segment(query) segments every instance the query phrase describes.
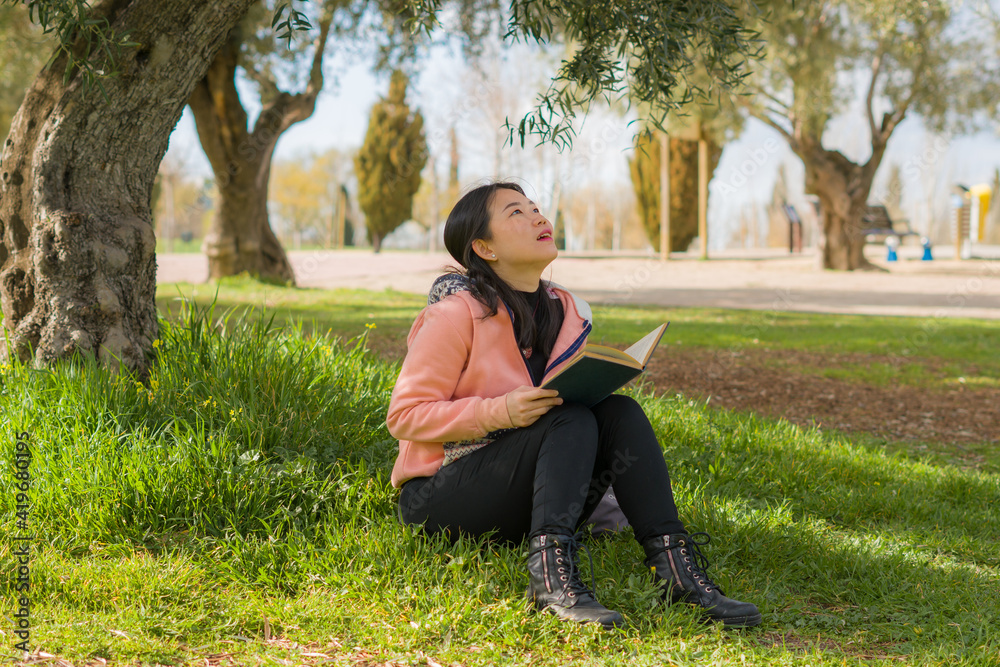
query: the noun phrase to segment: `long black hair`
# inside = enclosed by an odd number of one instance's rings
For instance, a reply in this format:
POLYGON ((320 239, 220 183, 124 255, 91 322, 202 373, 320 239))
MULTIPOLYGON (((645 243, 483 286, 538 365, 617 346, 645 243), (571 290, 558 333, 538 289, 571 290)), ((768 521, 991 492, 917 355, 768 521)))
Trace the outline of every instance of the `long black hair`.
MULTIPOLYGON (((489 242, 492 238, 489 226, 491 215, 490 209, 497 190, 508 189, 526 195, 520 185, 510 182, 494 182, 474 188, 457 202, 449 215, 444 228, 444 242, 450 254, 463 268, 470 281, 473 296, 488 309, 487 317, 497 315, 500 300, 512 310, 515 333, 519 347, 523 349, 530 348, 548 357, 559 333, 561 301, 549 298, 544 281, 539 282, 537 295, 540 326, 536 326, 532 311, 524 297, 496 274, 490 263, 474 252, 472 245, 478 238, 489 242)), ((464 272, 456 268, 454 272, 464 272)))

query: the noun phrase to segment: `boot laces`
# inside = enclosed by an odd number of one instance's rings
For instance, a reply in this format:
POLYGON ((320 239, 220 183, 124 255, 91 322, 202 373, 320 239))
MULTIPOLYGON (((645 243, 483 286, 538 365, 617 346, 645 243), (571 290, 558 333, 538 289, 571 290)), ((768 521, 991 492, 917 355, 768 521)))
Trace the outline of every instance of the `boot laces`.
POLYGON ((698 584, 704 587, 710 592, 712 588, 719 589, 706 572, 710 564, 708 559, 702 552, 700 547, 709 544, 711 540, 710 534, 703 532, 672 536, 679 540, 669 548, 679 550, 686 567, 698 584), (695 536, 705 538, 702 540, 696 540, 695 536))
POLYGON ((594 571, 592 557, 588 547, 582 541, 582 532, 578 532, 567 539, 549 543, 544 546, 536 548, 532 553, 546 549, 553 549, 556 557, 557 569, 559 580, 566 594, 571 598, 586 595, 593 596, 593 591, 584 583, 578 567, 576 563, 578 550, 582 547, 588 558, 590 570, 590 579, 594 580, 594 571))
POLYGON ((582 542, 582 533, 579 532, 574 535, 566 546, 566 555, 569 566, 566 576, 568 576, 567 586, 570 596, 581 595, 587 594, 593 596, 593 592, 583 581, 579 568, 576 563, 578 550, 582 547, 588 557, 590 573, 590 580, 594 581, 594 572, 592 556, 586 544, 582 542))

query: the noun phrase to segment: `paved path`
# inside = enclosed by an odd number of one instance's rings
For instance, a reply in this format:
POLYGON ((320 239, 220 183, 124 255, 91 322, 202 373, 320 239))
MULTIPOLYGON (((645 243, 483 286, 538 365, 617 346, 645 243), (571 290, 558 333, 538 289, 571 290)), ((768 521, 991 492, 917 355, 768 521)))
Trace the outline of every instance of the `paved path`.
MULTIPOLYGON (((668 306, 697 306, 769 310, 939 317, 964 317, 1000 319, 1000 248, 982 248, 985 257, 962 261, 943 259, 925 262, 918 260, 919 248, 902 248, 901 261, 886 263, 880 246, 869 246, 869 258, 890 270, 886 272, 835 272, 818 270, 814 254, 790 257, 787 253, 771 250, 721 253, 705 262, 678 252, 668 263, 651 256, 560 256, 545 276, 568 287, 592 303, 649 304, 668 306)), ((449 255, 398 251, 344 250, 289 253, 300 287, 348 287, 381 290, 387 288, 424 294, 446 265, 454 264, 449 255)), ((207 261, 203 255, 159 254, 158 282, 204 282, 207 278, 207 261)), ((935 249, 937 257, 951 257, 949 248, 935 249)))

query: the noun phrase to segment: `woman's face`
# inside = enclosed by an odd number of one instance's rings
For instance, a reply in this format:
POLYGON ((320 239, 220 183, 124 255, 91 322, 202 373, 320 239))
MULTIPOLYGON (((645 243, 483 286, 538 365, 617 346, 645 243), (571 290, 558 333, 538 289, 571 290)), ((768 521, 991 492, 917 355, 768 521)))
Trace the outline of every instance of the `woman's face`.
POLYGON ((526 196, 514 190, 499 187, 495 192, 490 209, 491 217, 489 225, 492 237, 489 241, 476 241, 476 251, 485 259, 491 262, 498 273, 526 270, 541 271, 558 256, 552 225, 539 211, 537 205, 526 196))

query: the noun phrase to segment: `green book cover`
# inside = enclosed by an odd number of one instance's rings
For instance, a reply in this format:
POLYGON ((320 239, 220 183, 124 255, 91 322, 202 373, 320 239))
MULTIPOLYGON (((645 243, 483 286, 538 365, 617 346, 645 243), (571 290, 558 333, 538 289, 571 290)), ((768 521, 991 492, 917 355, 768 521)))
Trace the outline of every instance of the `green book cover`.
POLYGON ((578 402, 591 407, 629 382, 643 371, 669 323, 664 323, 624 351, 600 345, 588 344, 557 372, 546 379, 541 386, 548 389, 556 389, 565 402, 578 402))

